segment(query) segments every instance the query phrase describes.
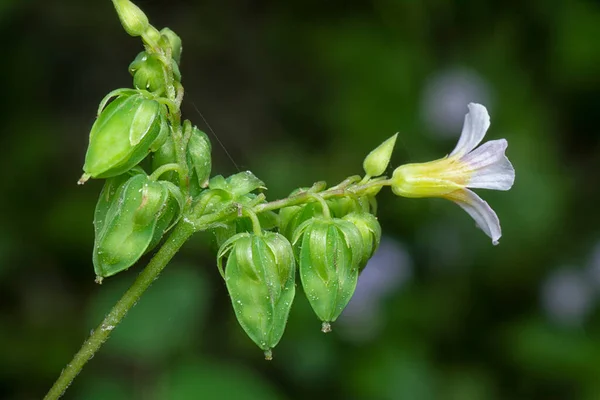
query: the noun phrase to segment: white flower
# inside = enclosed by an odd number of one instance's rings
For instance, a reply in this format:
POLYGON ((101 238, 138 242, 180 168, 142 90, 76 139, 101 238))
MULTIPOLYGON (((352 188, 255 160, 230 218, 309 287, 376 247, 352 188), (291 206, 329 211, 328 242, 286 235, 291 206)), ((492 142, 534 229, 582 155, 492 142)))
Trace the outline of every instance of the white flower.
POLYGON ((500 190, 510 190, 515 180, 515 170, 505 155, 507 141, 503 139, 489 141, 478 147, 490 125, 490 117, 485 107, 471 102, 468 106, 469 111, 466 115, 462 132, 455 149, 447 156, 441 159, 426 163, 402 165, 395 170, 391 179, 392 189, 396 195, 407 197, 441 197, 454 201, 460 206, 475 220, 477 224, 492 240, 495 245, 501 236, 501 230, 499 220, 496 214, 483 199, 467 188, 478 188, 500 190))

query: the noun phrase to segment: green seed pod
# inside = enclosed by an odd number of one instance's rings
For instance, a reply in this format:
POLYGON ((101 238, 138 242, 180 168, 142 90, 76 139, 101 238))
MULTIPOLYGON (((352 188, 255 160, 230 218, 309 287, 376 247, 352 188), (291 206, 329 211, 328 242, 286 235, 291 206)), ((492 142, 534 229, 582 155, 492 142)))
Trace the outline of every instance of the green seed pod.
POLYGON ((139 53, 132 63, 129 66, 129 71, 134 79, 134 85, 137 89, 149 91, 159 96, 164 95, 166 89, 162 63, 157 56, 144 51, 139 53))
MULTIPOLYGON (((106 196, 111 203, 101 222, 96 225, 97 229, 93 257, 94 269, 98 277, 107 277, 115 274, 130 267, 144 254, 153 238, 157 222, 164 213, 168 198, 168 191, 165 186, 157 182, 150 181, 146 175, 139 174, 130 178, 117 190, 108 189, 107 193, 117 193, 112 196, 106 196)), ((104 207, 105 198, 100 198, 97 210, 104 207)))
POLYGON ((196 127, 193 126, 187 149, 187 161, 192 175, 192 179, 195 179, 200 188, 207 188, 211 170, 211 144, 207 135, 196 127))
POLYGON ((350 222, 356 226, 361 234, 363 245, 363 249, 362 258, 359 267, 359 271, 362 271, 378 247, 380 242, 382 233, 380 224, 375 216, 366 212, 354 212, 343 217, 343 219, 350 222))
POLYGON ((225 279, 226 285, 231 297, 233 307, 239 323, 247 334, 265 353, 265 359, 271 359, 271 351, 279 342, 283 334, 295 293, 295 263, 292 247, 286 238, 279 234, 266 231, 262 237, 247 232, 236 235, 223 244, 218 253, 218 265, 225 279), (222 265, 224 257, 228 257, 224 273, 222 265))
POLYGON ((293 243, 297 258, 303 287, 309 301, 317 317, 323 321, 322 329, 324 333, 330 331, 330 323, 336 320, 350 300, 355 290, 358 277, 359 266, 363 255, 363 241, 360 233, 356 226, 347 221, 338 219, 314 218, 302 224, 295 233, 293 243))
POLYGON ((84 182, 88 177, 101 178, 107 178, 119 175, 129 170, 143 160, 150 151, 166 139, 165 129, 169 130, 166 121, 165 108, 155 100, 148 99, 141 95, 137 94, 129 96, 120 96, 105 107, 91 129, 89 146, 87 152, 83 169, 85 173, 81 181, 84 182))
POLYGON ((180 37, 173 31, 169 28, 163 28, 160 32, 162 36, 166 37, 169 44, 171 48, 171 57, 175 60, 177 64, 180 64, 181 59, 182 47, 182 41, 180 37))

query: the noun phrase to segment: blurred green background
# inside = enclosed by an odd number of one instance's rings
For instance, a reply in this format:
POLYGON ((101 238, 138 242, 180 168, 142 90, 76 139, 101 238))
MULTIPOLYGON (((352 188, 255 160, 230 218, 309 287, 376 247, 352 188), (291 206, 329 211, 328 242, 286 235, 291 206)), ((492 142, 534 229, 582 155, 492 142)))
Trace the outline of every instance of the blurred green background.
MULTIPOLYGON (((449 399, 600 399, 600 211, 600 139, 597 126, 600 104, 600 3, 591 0, 521 1, 434 0, 318 1, 189 1, 139 0, 156 27, 171 26, 183 39, 184 114, 204 130, 203 114, 237 166, 214 140, 214 172, 227 174, 248 168, 268 183, 270 200, 322 179, 332 184, 361 171, 361 160, 371 149, 398 130, 400 134, 392 164, 427 161, 446 155, 455 145, 469 101, 485 103, 493 120, 487 139, 508 138, 508 155, 517 170, 515 187, 508 193, 478 191, 500 215, 504 236, 496 248, 459 207, 440 199, 399 199, 386 190, 379 197, 379 215, 385 236, 380 250, 361 277, 355 298, 330 335, 324 335, 299 289, 286 332, 269 363, 237 324, 207 237, 197 236, 184 248, 68 390, 65 399, 449 399)), ((96 286, 91 262, 93 208, 103 183, 96 181, 77 187, 89 132, 100 99, 112 89, 132 86, 127 66, 140 50, 140 42, 123 32, 110 1, 47 0, 1 0, 0 11, 2 105, 0 227, 0 399, 40 399, 87 336, 140 271, 142 264, 96 286)))

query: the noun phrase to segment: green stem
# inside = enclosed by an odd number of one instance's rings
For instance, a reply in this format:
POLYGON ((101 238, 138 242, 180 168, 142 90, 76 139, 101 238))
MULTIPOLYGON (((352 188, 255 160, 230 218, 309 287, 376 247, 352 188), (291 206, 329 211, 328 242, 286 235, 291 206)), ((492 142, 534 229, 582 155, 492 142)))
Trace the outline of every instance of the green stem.
MULTIPOLYGON (((372 188, 390 185, 392 181, 381 179, 377 179, 361 185, 354 185, 344 186, 341 184, 320 192, 318 194, 322 199, 326 199, 334 197, 339 197, 347 195, 353 195, 360 196, 372 188)), ((253 211, 257 214, 263 212, 306 203, 312 200, 314 194, 311 190, 307 190, 286 198, 277 200, 271 202, 260 204, 254 207, 253 211)))
MULTIPOLYGON (((355 175, 346 179, 337 185, 329 189, 342 189, 348 187, 348 186, 357 182, 361 180, 360 176, 356 175, 355 175)), ((369 181, 367 179, 363 179, 360 184, 364 184, 369 181)))
POLYGON ((186 144, 183 139, 183 135, 181 127, 181 114, 180 105, 183 99, 184 91, 182 85, 175 80, 171 62, 172 62, 170 51, 165 52, 157 48, 152 50, 158 57, 162 64, 163 76, 167 92, 167 99, 158 99, 168 105, 169 109, 168 117, 172 130, 172 135, 175 145, 175 150, 177 162, 181 167, 179 175, 180 177, 180 187, 184 190, 186 198, 189 196, 189 169, 187 165, 186 154, 186 144))
MULTIPOLYGON (((219 223, 226 223, 240 216, 240 208, 233 204, 220 209, 216 212, 208 214, 204 214, 205 208, 209 200, 208 195, 194 207, 188 220, 196 227, 196 231, 204 229, 210 229, 209 225, 219 223)), ((341 184, 324 191, 318 193, 319 199, 323 200, 334 197, 351 196, 361 196, 373 188, 389 185, 390 181, 383 178, 379 178, 362 185, 349 185, 340 187, 341 184)), ((315 201, 314 186, 311 188, 286 198, 251 206, 251 211, 256 214, 315 201)), ((320 188, 322 182, 316 184, 320 188)), ((330 211, 326 207, 325 212, 330 211)))
POLYGON ((318 194, 312 194, 311 197, 320 203, 322 209, 323 217, 326 219, 330 219, 331 215, 329 207, 324 199, 318 194))
POLYGON ((176 116, 171 113, 169 117, 172 129, 172 137, 174 142, 176 159, 181 168, 180 179, 180 187, 185 191, 185 197, 187 198, 189 194, 189 170, 186 157, 186 145, 184 142, 182 128, 179 117, 176 116))
POLYGON ((252 225, 254 234, 259 237, 263 235, 262 229, 258 218, 256 214, 252 211, 247 209, 243 209, 243 214, 250 218, 252 225))
POLYGON ((169 163, 171 164, 166 164, 159 167, 150 175, 149 179, 152 181, 156 181, 163 174, 170 171, 176 171, 180 176, 182 173, 181 168, 179 164, 175 163, 169 163))
POLYGON ((161 248, 155 255, 133 284, 116 304, 98 327, 93 332, 63 371, 57 380, 44 398, 44 400, 59 399, 87 362, 91 359, 101 346, 108 338, 113 329, 119 324, 126 314, 136 303, 147 288, 151 285, 168 263, 181 247, 194 232, 193 227, 185 222, 180 222, 161 248))

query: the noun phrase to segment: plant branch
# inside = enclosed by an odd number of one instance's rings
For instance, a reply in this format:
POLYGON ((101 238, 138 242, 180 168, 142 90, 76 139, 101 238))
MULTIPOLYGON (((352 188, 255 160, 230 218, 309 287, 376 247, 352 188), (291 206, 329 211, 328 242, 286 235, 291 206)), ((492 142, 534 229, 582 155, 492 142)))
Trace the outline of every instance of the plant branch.
POLYGON ((60 398, 65 391, 84 366, 94 355, 108 338, 113 329, 120 323, 127 313, 136 303, 140 297, 158 276, 168 263, 181 247, 194 232, 194 227, 182 220, 175 228, 172 233, 133 284, 116 304, 102 322, 84 343, 73 359, 63 370, 60 376, 46 395, 43 400, 52 400, 60 398))
MULTIPOLYGON (((381 179, 372 180, 364 184, 356 185, 348 185, 349 179, 329 189, 319 192, 318 196, 323 199, 326 199, 334 197, 339 197, 351 194, 351 195, 360 196, 367 193, 371 190, 376 189, 382 186, 389 185, 389 181, 381 179)), ((258 213, 280 209, 286 207, 302 204, 313 201, 317 201, 314 197, 314 192, 310 190, 307 190, 286 198, 260 204, 254 207, 253 211, 258 214, 258 213)))

